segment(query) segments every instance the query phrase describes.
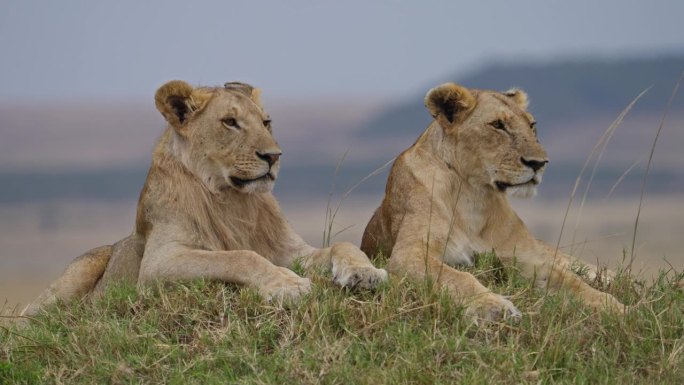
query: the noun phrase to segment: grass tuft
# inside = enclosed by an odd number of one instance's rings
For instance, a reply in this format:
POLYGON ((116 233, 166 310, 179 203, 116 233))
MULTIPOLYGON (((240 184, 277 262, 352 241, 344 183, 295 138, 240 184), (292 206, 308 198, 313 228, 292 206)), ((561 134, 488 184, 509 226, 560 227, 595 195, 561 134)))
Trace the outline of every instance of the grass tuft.
MULTIPOLYGON (((564 293, 546 295, 520 276, 514 267, 503 266, 492 253, 480 255, 471 272, 496 292, 510 296, 525 315, 519 323, 503 323, 477 327, 465 320, 462 308, 426 282, 417 283, 395 278, 374 291, 350 291, 332 286, 328 272, 312 272, 313 291, 300 302, 284 308, 262 304, 256 291, 213 282, 200 281, 154 285, 138 290, 130 286, 113 287, 97 300, 52 307, 24 329, 0 329, 0 384, 90 384, 94 383, 245 384, 282 383, 312 384, 363 383, 467 383, 471 384, 566 383, 684 383, 684 291, 681 286, 683 273, 664 272, 650 285, 620 273, 607 290, 624 302, 635 306, 625 316, 593 312, 576 299, 564 293)), ((382 266, 384 257, 375 261, 382 266)))

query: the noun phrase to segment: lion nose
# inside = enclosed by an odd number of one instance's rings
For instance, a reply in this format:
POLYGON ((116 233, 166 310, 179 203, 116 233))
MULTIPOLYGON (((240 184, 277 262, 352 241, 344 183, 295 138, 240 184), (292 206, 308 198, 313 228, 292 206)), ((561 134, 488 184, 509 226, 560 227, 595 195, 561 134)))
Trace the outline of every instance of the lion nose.
POLYGON ((271 166, 278 161, 279 157, 283 154, 280 152, 264 152, 264 153, 257 151, 256 154, 259 158, 265 161, 271 166))
POLYGON ((543 167, 548 163, 548 160, 542 160, 526 159, 522 156, 520 159, 523 165, 524 165, 532 169, 536 172, 543 167))

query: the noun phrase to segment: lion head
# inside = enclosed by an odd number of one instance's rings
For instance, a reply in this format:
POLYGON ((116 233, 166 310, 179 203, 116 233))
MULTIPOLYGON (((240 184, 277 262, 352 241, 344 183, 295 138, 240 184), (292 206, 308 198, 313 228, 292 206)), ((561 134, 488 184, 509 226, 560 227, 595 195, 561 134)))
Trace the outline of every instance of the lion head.
POLYGON ((430 90, 425 97, 425 104, 430 113, 443 130, 443 145, 440 155, 450 167, 471 184, 482 186, 524 197, 533 196, 536 192, 536 187, 541 181, 548 158, 536 135, 536 123, 533 116, 527 110, 528 101, 527 96, 522 90, 514 89, 502 93, 498 92, 468 89, 452 83, 445 83, 430 90))
POLYGON ((226 83, 224 87, 202 87, 194 88, 185 82, 177 80, 168 82, 158 89, 155 99, 156 106, 172 128, 171 152, 214 193, 232 189, 245 193, 260 193, 272 190, 280 166, 279 159, 282 152, 272 135, 270 118, 265 112, 259 100, 259 90, 243 83, 226 83))

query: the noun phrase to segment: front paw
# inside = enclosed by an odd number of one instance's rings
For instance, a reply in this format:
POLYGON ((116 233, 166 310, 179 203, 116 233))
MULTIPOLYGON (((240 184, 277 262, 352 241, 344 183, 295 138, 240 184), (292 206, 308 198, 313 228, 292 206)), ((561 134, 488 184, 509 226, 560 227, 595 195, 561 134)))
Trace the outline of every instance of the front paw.
POLYGON ((489 322, 494 322, 507 319, 519 320, 522 315, 512 302, 500 295, 489 292, 478 295, 469 302, 466 311, 466 315, 472 318, 475 323, 482 321, 489 322))
POLYGON ((386 270, 376 268, 369 263, 368 265, 333 266, 332 272, 333 276, 333 283, 342 287, 350 288, 373 289, 378 286, 381 282, 385 282, 388 278, 388 274, 386 270))
POLYGON ((606 293, 601 293, 597 299, 593 299, 587 300, 587 304, 597 310, 601 310, 617 314, 623 314, 627 312, 627 307, 610 294, 606 293))
POLYGON ((596 283, 608 286, 615 281, 616 273, 606 267, 599 267, 583 263, 580 261, 575 261, 570 266, 570 270, 571 270, 584 279, 584 281, 590 284, 596 283))
POLYGON ((301 277, 292 271, 282 267, 278 267, 277 274, 266 279, 266 283, 262 285, 259 289, 260 294, 265 301, 278 303, 281 304, 285 302, 293 302, 311 291, 311 281, 307 278, 301 277))

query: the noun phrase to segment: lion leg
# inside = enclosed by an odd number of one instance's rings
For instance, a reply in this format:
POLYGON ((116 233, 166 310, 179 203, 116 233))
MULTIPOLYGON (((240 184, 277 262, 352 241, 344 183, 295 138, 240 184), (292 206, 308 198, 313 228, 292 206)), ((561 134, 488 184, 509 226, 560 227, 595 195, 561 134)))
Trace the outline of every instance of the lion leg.
POLYGON ((319 249, 313 251, 309 258, 305 259, 305 268, 318 267, 332 268, 333 282, 339 286, 353 288, 372 289, 388 279, 388 274, 386 270, 376 268, 371 262, 365 253, 354 245, 348 242, 338 242, 327 248, 319 249))
POLYGON ((101 295, 108 286, 113 282, 132 284, 137 283, 142 258, 144 250, 145 242, 142 236, 134 233, 112 245, 112 253, 104 273, 93 290, 93 296, 101 295))
POLYGON ((519 318, 522 314, 511 302, 502 296, 492 292, 486 287, 472 274, 454 269, 434 257, 420 257, 418 253, 406 254, 398 251, 393 253, 388 265, 388 269, 393 275, 406 276, 410 279, 417 281, 429 279, 440 287, 445 289, 452 298, 458 303, 466 306, 466 315, 470 316, 476 323, 480 320, 493 321, 503 318, 519 318))
MULTIPOLYGON (((544 253, 543 255, 535 256, 518 255, 517 263, 522 267, 521 271, 524 276, 534 279, 537 286, 550 289, 556 291, 562 289, 567 289, 579 296, 586 304, 596 309, 624 312, 626 307, 610 294, 603 292, 592 287, 588 284, 579 276, 572 271, 572 266, 573 259, 559 251, 556 255, 544 253)), ((550 248, 544 247, 545 251, 550 248)))
POLYGON ((472 317, 475 321, 482 320, 494 320, 502 318, 519 318, 522 314, 510 301, 486 288, 476 277, 469 273, 457 270, 445 264, 441 259, 445 249, 443 241, 437 236, 430 237, 429 241, 414 232, 400 230, 397 243, 393 247, 388 266, 390 273, 395 275, 406 276, 410 279, 418 281, 429 279, 440 287, 444 288, 455 301, 466 306, 466 314, 472 317))
MULTIPOLYGON (((614 280, 616 275, 612 270, 589 263, 570 255, 565 255, 569 262, 571 267, 572 268, 581 272, 581 276, 588 282, 594 282, 598 281, 609 284, 614 280)), ((550 253, 554 254, 556 250, 549 247, 550 253)))
POLYGON ((382 206, 376 210, 365 228, 362 238, 360 249, 371 258, 375 258, 378 253, 388 254, 391 248, 392 247, 387 248, 386 241, 388 231, 385 227, 382 218, 382 206))
POLYGON ((614 311, 621 313, 625 312, 625 306, 610 294, 601 291, 593 288, 566 266, 559 264, 553 264, 546 279, 546 287, 556 290, 563 288, 569 289, 583 299, 586 304, 596 309, 614 311))
POLYGON ((102 246, 90 250, 75 259, 68 265, 63 274, 46 289, 41 293, 39 297, 30 304, 23 310, 22 315, 27 316, 33 316, 40 312, 41 309, 60 300, 66 302, 80 299, 92 291, 104 272, 112 252, 112 246, 102 246))
POLYGON ((156 250, 154 254, 144 256, 140 269, 139 284, 145 284, 156 280, 169 281, 203 279, 219 280, 223 282, 253 287, 257 289, 265 300, 278 302, 294 300, 310 291, 311 285, 309 278, 299 277, 296 273, 284 267, 276 266, 254 251, 246 250, 220 251, 212 251, 182 248, 171 250, 167 247, 163 247, 156 250))

